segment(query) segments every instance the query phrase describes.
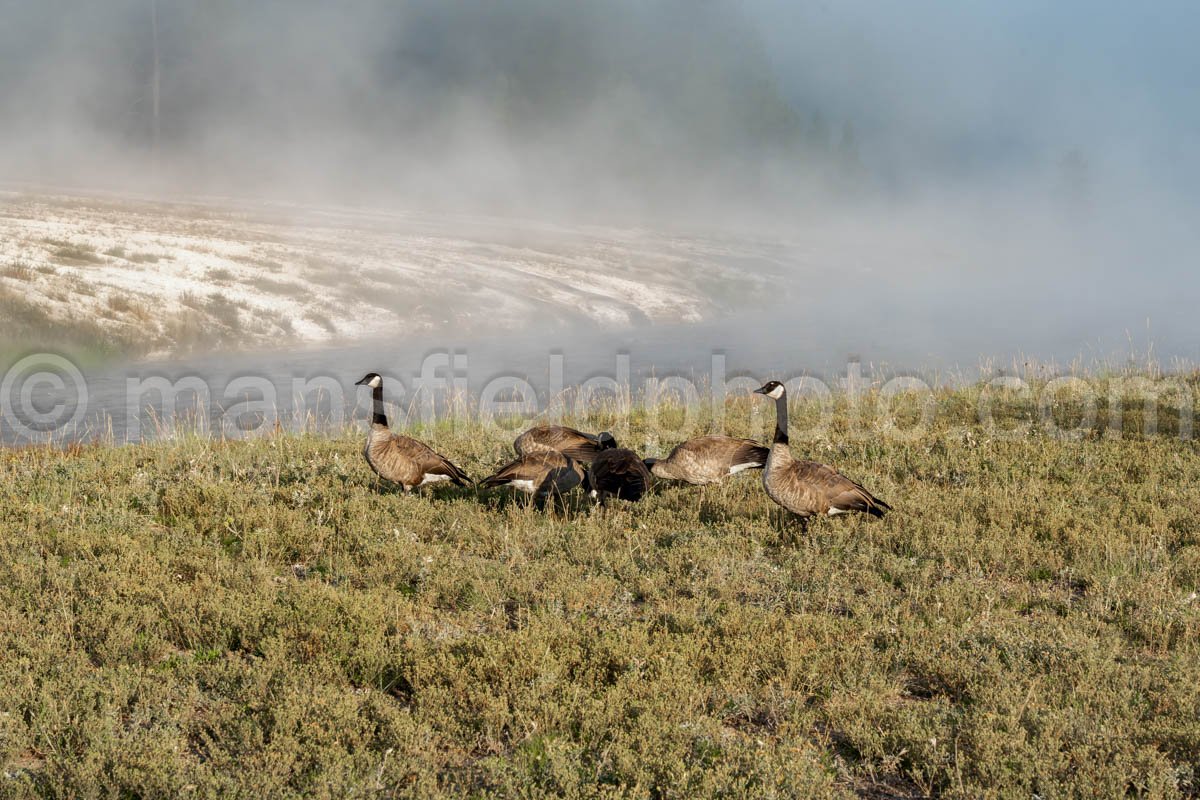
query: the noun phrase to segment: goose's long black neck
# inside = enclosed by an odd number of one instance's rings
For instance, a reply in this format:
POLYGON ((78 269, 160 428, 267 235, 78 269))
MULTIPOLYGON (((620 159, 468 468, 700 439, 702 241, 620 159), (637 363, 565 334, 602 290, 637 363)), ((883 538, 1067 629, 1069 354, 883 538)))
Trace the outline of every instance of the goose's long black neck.
POLYGON ((773 443, 788 445, 788 411, 786 393, 775 400, 776 406, 776 428, 773 443))
POLYGON ((388 422, 384 409, 382 386, 374 386, 372 390, 373 412, 372 423, 387 426, 388 422))

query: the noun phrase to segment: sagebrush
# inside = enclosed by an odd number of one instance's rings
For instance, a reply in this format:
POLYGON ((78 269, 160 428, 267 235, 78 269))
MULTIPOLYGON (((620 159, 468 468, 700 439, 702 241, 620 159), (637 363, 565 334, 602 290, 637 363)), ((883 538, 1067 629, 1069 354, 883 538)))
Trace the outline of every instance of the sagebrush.
MULTIPOLYGON (((238 443, 187 436, 152 444, 4 451, 0 464, 0 794, 16 797, 1017 797, 1194 797, 1200 789, 1200 460, 1195 443, 1165 433, 1056 439, 1037 426, 1005 436, 971 421, 978 394, 959 389, 937 400, 950 414, 907 436, 858 427, 839 409, 821 434, 792 444, 869 485, 897 509, 881 521, 856 516, 817 521, 803 535, 780 520, 752 472, 706 492, 666 484, 642 502, 596 513, 578 497, 560 514, 543 514, 511 496, 442 489, 408 495, 379 486, 360 456, 362 430, 333 437, 280 433, 238 443)), ((477 478, 508 456, 510 434, 462 421, 417 431, 477 478)), ((622 426, 623 443, 665 449, 672 441, 640 412, 622 426)), ((737 402, 727 415, 729 433, 748 433, 749 406, 737 402)))

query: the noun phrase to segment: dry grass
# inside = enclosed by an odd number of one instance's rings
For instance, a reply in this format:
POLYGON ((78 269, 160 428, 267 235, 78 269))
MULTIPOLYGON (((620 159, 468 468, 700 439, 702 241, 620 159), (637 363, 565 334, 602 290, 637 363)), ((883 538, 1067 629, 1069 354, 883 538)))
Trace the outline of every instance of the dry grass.
MULTIPOLYGON (((755 476, 743 476, 704 499, 684 487, 664 487, 640 504, 596 515, 576 500, 561 516, 539 514, 505 495, 446 490, 412 496, 379 489, 360 456, 360 430, 333 439, 287 434, 227 444, 194 437, 134 446, 0 453, 0 756, 8 796, 767 797, 1195 797, 1200 783, 1200 457, 1196 444, 1139 432, 1131 414, 1122 440, 1095 431, 1073 442, 1046 436, 1039 427, 1007 435, 971 423, 979 391, 940 393, 935 422, 917 436, 882 436, 841 398, 825 431, 793 444, 843 468, 897 507, 886 519, 845 518, 815 522, 804 536, 777 527, 755 476)), ((479 477, 506 456, 510 435, 466 422, 444 422, 419 434, 479 477)), ((670 445, 680 409, 622 417, 603 409, 581 424, 612 424, 626 443, 670 445)), ((753 407, 739 400, 728 407, 731 433, 762 432, 749 426, 753 407)), ((1014 402, 1001 414, 1007 431, 1035 412, 1014 402)))
POLYGON ((206 300, 204 308, 212 318, 235 333, 241 328, 241 320, 238 303, 230 299, 222 293, 218 292, 209 295, 206 300))
POLYGON ((286 297, 305 297, 311 295, 311 289, 293 281, 277 280, 263 276, 257 276, 246 279, 246 284, 270 294, 286 297))
POLYGON ((112 293, 106 299, 106 307, 125 321, 138 323, 142 325, 146 325, 154 320, 154 316, 150 309, 144 302, 131 298, 124 294, 112 293))
POLYGON ((33 280, 35 275, 34 271, 28 264, 19 261, 15 261, 7 264, 0 268, 0 277, 7 278, 18 281, 29 282, 33 280))
POLYGON ((49 348, 64 349, 70 352, 110 356, 133 349, 137 344, 124 334, 106 330, 95 320, 64 319, 52 316, 37 304, 14 292, 0 287, 0 324, 3 328, 3 335, 0 339, 0 359, 35 347, 43 351, 49 348))
POLYGON ((132 252, 123 246, 115 246, 105 250, 104 255, 111 257, 120 259, 134 263, 158 263, 162 258, 161 256, 149 253, 141 252, 132 252))
POLYGON ((56 239, 47 239, 43 242, 51 248, 51 257, 57 262, 71 265, 102 264, 104 260, 93 245, 56 239))
MULTIPOLYGON (((36 300, 28 298, 14 289, 0 287, 0 361, 31 351, 59 351, 89 361, 95 358, 135 357, 155 352, 183 353, 217 348, 236 349, 245 344, 244 305, 219 293, 202 296, 185 292, 177 299, 182 308, 163 310, 152 308, 143 296, 131 296, 124 290, 98 287, 76 277, 64 275, 64 280, 54 287, 42 287, 42 292, 56 302, 71 304, 82 298, 97 298, 88 304, 86 313, 52 313, 36 300)), ((290 320, 283 314, 267 322, 278 337, 294 336, 290 320)))

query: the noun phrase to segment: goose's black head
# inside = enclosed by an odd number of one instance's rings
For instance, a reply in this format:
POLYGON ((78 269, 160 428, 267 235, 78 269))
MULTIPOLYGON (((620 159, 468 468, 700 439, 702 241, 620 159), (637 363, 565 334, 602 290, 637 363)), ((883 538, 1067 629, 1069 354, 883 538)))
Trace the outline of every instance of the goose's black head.
POLYGON ((758 389, 754 390, 754 393, 759 393, 777 400, 784 395, 786 390, 783 384, 778 381, 773 380, 768 382, 758 389))
POLYGON ((357 386, 369 386, 373 388, 381 387, 382 383, 382 377, 376 373, 372 372, 366 375, 354 384, 357 386))
POLYGON ((611 433, 606 431, 599 434, 597 438, 597 442, 602 450, 617 448, 618 444, 615 438, 611 433))

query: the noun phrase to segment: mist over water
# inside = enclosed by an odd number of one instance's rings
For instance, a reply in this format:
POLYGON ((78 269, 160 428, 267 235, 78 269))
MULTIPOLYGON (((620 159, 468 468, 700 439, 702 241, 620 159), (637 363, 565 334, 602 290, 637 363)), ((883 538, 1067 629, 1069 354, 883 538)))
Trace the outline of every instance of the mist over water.
MULTIPOLYGON (((0 181, 20 188, 75 187, 154 197, 215 197, 497 217, 654 231, 664 237, 729 234, 773 243, 779 255, 762 274, 765 288, 697 323, 529 325, 519 335, 431 331, 418 341, 342 342, 333 349, 288 357, 365 369, 373 359, 413 368, 428 348, 476 350, 481 364, 538 360, 553 349, 604 362, 621 350, 666 372, 686 369, 716 349, 729 353, 732 369, 833 372, 851 355, 899 370, 973 369, 986 359, 1118 360, 1134 355, 1195 362, 1200 346, 1192 310, 1200 291, 1197 262, 1200 161, 1200 56, 1190 39, 1200 22, 1200 6, 1167 1, 1146 9, 1115 3, 832 3, 759 0, 454 3, 374 0, 343 7, 307 0, 252 0, 240 4, 174 0, 15 2, 0 2, 0 181)), ((472 297, 440 297, 450 313, 472 297)), ((268 371, 287 359, 253 356, 268 371)), ((730 268, 746 266, 733 247, 730 268)))

